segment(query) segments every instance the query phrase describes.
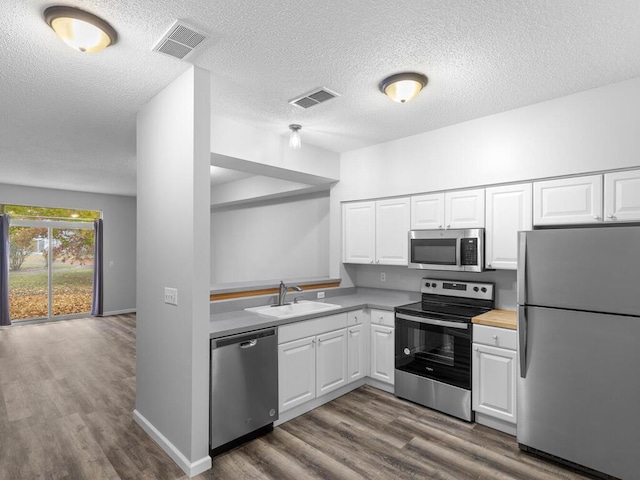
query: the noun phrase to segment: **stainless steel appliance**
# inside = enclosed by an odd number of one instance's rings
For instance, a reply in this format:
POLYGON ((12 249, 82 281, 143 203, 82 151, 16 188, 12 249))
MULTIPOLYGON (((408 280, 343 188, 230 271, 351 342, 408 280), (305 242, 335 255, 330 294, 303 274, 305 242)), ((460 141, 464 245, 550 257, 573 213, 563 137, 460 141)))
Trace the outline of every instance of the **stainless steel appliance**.
POLYGON ((640 226, 556 229, 519 233, 518 298, 518 323, 520 376, 518 384, 518 413, 517 439, 521 449, 549 457, 605 475, 627 480, 640 479, 640 417, 638 413, 640 400, 640 226))
POLYGON ((211 340, 211 395, 210 428, 210 446, 213 456, 273 428, 273 422, 278 419, 278 377, 277 328, 270 328, 252 332, 219 338, 211 340))
POLYGON ((494 308, 494 285, 489 283, 461 282, 439 279, 423 278, 421 288, 423 301, 395 308, 395 395, 468 421, 474 420, 471 405, 471 364, 472 330, 471 319, 494 308))
POLYGON ((414 230, 409 232, 409 268, 420 269, 458 271, 479 272, 484 270, 484 229, 450 229, 448 230, 414 230))

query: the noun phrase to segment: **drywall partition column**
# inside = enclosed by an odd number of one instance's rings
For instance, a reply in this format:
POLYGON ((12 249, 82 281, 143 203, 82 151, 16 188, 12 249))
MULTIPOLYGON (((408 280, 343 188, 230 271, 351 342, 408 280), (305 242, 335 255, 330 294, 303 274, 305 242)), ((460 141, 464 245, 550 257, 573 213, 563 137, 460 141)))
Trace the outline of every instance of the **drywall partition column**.
POLYGON ((209 349, 208 330, 210 189, 209 184, 210 139, 209 132, 209 72, 193 67, 164 89, 138 113, 137 125, 137 361, 135 419, 165 450, 188 475, 193 476, 209 468, 211 464, 208 448, 208 394, 209 349), (164 303, 165 287, 177 289, 177 306, 164 303))

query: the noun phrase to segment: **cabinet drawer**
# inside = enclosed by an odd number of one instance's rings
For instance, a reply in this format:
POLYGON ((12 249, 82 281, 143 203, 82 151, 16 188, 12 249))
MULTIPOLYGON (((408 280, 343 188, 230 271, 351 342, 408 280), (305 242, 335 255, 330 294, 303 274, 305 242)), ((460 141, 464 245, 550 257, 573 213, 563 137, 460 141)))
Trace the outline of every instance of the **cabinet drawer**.
POLYGON ((326 316, 310 320, 293 323, 278 327, 278 343, 281 344, 298 339, 317 335, 342 328, 346 328, 347 324, 347 313, 342 313, 338 314, 326 316))
POLYGON ((481 325, 473 325, 473 342, 476 343, 497 347, 515 350, 517 349, 517 334, 515 330, 481 325))
POLYGON ((390 311, 373 309, 371 311, 371 323, 391 327, 395 326, 394 320, 395 316, 394 311, 390 311))
POLYGON ((361 325, 364 323, 365 317, 365 313, 363 309, 347 312, 347 322, 348 326, 361 325))

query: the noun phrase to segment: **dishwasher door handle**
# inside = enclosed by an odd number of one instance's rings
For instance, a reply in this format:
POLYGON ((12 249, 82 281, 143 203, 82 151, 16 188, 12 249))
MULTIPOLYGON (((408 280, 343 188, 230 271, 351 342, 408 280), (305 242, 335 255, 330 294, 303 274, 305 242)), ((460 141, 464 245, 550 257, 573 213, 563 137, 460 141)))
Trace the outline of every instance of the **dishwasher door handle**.
POLYGON ((247 341, 240 344, 240 348, 244 348, 243 349, 254 347, 257 343, 257 339, 252 339, 254 340, 247 341))

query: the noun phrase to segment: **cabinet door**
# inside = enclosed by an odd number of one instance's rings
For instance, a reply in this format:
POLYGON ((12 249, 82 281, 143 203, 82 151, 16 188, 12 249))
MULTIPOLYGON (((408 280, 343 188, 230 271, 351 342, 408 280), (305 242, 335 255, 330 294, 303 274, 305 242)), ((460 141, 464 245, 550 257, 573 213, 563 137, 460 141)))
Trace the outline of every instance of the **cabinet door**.
POLYGON ((342 329, 317 336, 316 363, 316 393, 318 397, 346 385, 347 381, 347 329, 342 329))
POLYGON ((485 251, 487 268, 517 270, 517 231, 532 230, 532 184, 527 184, 514 185, 486 188, 486 224, 485 251))
POLYGON ((348 335, 348 381, 350 382, 365 377, 367 373, 366 371, 367 361, 367 343, 365 334, 366 330, 362 324, 350 327, 347 329, 348 335))
POLYGON ((367 202, 349 203, 343 205, 343 259, 344 263, 356 263, 365 264, 374 263, 375 259, 375 201, 367 202))
POLYGON ((485 225, 485 189, 475 189, 469 190, 449 192, 445 192, 445 225, 447 229, 470 228, 483 228, 485 225))
POLYGON ((384 265, 408 265, 408 234, 410 222, 410 203, 409 198, 395 198, 397 199, 381 200, 376 202, 376 232, 375 236, 376 240, 376 263, 384 265))
POLYGON ((602 176, 598 175, 536 182, 533 184, 534 216, 533 221, 534 225, 588 224, 602 222, 602 176))
POLYGON ((281 413, 315 398, 316 394, 316 370, 315 337, 306 338, 278 345, 278 368, 279 378, 278 382, 279 400, 279 409, 281 413))
POLYGON ((474 343, 474 349, 472 387, 472 400, 473 410, 514 424, 516 423, 516 391, 517 355, 515 351, 487 346, 474 343))
POLYGON ((430 194, 411 197, 411 216, 410 229, 444 229, 444 193, 430 194))
POLYGON ((633 171, 629 171, 609 173, 604 175, 604 190, 605 194, 604 201, 604 221, 640 221, 640 170, 633 171))
POLYGON ((370 330, 371 338, 370 375, 372 378, 394 385, 394 328, 372 324, 370 330))

